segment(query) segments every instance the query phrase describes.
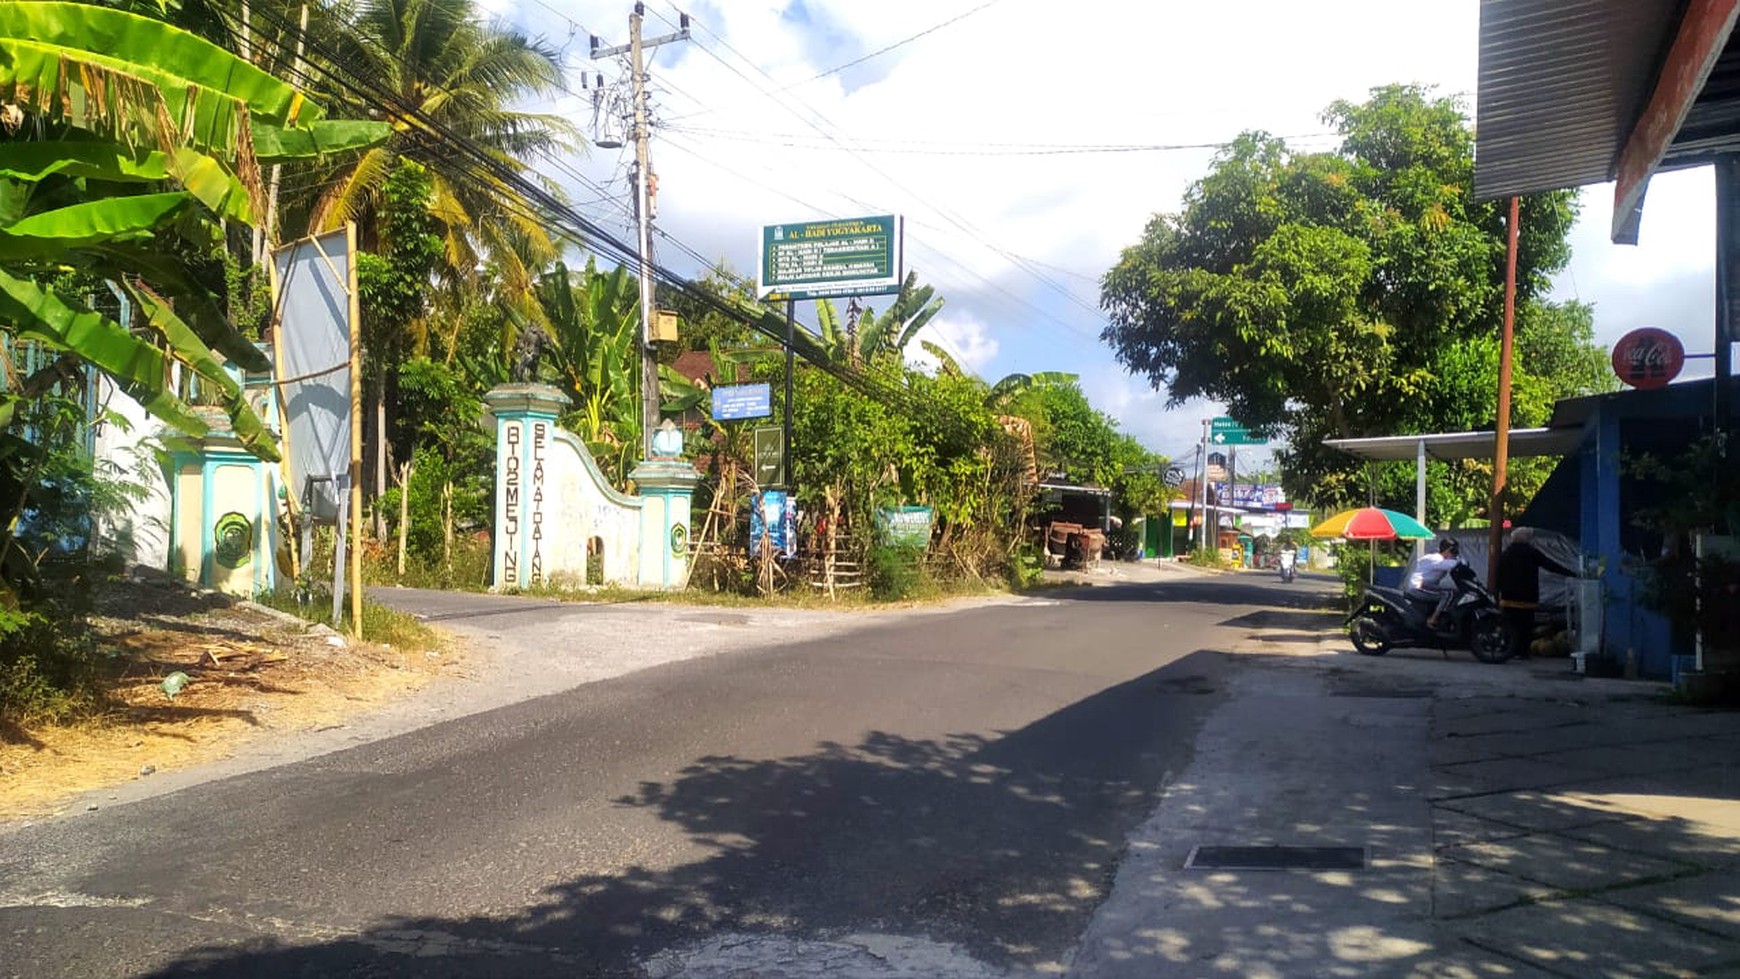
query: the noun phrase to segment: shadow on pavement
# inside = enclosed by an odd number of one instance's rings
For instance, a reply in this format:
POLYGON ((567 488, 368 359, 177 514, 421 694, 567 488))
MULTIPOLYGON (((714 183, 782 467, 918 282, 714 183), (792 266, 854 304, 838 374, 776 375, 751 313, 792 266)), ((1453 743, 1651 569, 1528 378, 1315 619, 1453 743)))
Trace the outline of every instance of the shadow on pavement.
MULTIPOLYGON (((874 731, 855 744, 824 742, 803 754, 774 758, 704 756, 616 801, 678 826, 708 854, 691 862, 572 877, 524 908, 474 916, 382 918, 358 933, 204 946, 148 974, 158 976, 638 976, 647 956, 726 935, 778 935, 824 941, 867 930, 953 943, 995 969, 1060 969, 1109 890, 1130 836, 1160 801, 1168 768, 1159 746, 1191 743, 1202 716, 1225 702, 1232 669, 1225 654, 1203 650, 997 737, 962 734, 927 740, 874 731)), ((1170 878, 1191 845, 1209 834, 1261 826, 1281 840, 1325 842, 1326 827, 1349 827, 1375 855, 1372 874, 1213 873, 1191 878, 1128 934, 1177 975, 1225 974, 1215 963, 1230 960, 1277 975, 1514 976, 1667 975, 1740 967, 1740 833, 1723 835, 1707 821, 1650 812, 1642 799, 1675 796, 1715 805, 1740 799, 1733 761, 1740 749, 1733 718, 1651 704, 1576 704, 1503 698, 1438 701, 1431 737, 1421 730, 1421 694, 1329 689, 1347 705, 1318 719, 1370 728, 1360 753, 1320 756, 1322 793, 1305 801, 1274 797, 1235 766, 1211 784, 1176 787, 1202 796, 1201 822, 1156 843, 1170 878), (1396 799, 1431 805, 1435 823, 1424 830, 1393 818, 1396 799), (1396 784, 1387 771, 1429 772, 1429 784, 1396 784), (1414 768, 1396 753, 1429 751, 1414 768)), ((1080 590, 1071 600, 1156 601, 1156 592, 1225 592, 1226 585, 1188 583, 1080 590)), ((1234 622, 1284 627, 1297 612, 1244 614, 1234 622)), ((1280 731, 1308 746, 1314 731, 1289 728, 1284 710, 1273 711, 1280 731)), ((710 972, 706 975, 807 975, 800 960, 787 971, 710 972)), ((961 975, 944 967, 907 975, 961 975)))
POLYGON ((1466 950, 1567 975, 1727 975, 1740 968, 1740 713, 1703 710, 1644 698, 1583 702, 1569 696, 1551 701, 1484 697, 1442 702, 1435 713, 1432 764, 1436 868, 1433 916, 1466 950))
POLYGON ((546 891, 534 905, 501 916, 384 919, 360 934, 304 944, 261 942, 193 950, 152 976, 412 975, 638 975, 636 962, 660 950, 738 931, 824 939, 848 929, 918 936, 956 945, 997 968, 1061 962, 1106 894, 1130 832, 1156 804, 1167 768, 1220 694, 1228 665, 1222 653, 1200 651, 997 738, 959 734, 927 741, 874 731, 857 744, 820 743, 808 754, 778 759, 701 756, 667 781, 647 782, 616 804, 651 811, 680 826, 712 855, 672 868, 633 866, 620 873, 581 876, 546 891))

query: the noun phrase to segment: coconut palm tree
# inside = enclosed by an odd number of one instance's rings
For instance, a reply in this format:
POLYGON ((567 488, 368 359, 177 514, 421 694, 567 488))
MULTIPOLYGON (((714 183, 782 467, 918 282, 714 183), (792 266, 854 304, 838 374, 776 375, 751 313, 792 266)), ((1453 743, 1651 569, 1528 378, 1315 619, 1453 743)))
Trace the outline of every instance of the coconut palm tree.
MULTIPOLYGON (((537 270, 555 258, 558 249, 521 194, 469 153, 459 152, 444 138, 430 138, 430 127, 456 136, 486 156, 503 172, 526 174, 528 158, 575 148, 580 144, 574 126, 561 116, 519 111, 510 107, 526 98, 556 94, 563 87, 558 51, 536 39, 482 20, 472 0, 365 0, 361 4, 323 7, 324 26, 313 32, 328 40, 310 58, 331 57, 320 73, 333 81, 332 104, 388 121, 395 133, 388 142, 322 174, 318 196, 298 203, 309 230, 323 231, 355 220, 364 248, 375 245, 375 222, 395 159, 404 155, 429 169, 433 185, 429 208, 442 224, 444 243, 443 279, 467 282, 486 260, 497 270, 509 295, 529 296, 537 270), (336 85, 338 79, 364 81, 365 87, 390 98, 390 105, 363 104, 363 97, 336 85)), ((288 218, 297 202, 285 201, 288 218)))

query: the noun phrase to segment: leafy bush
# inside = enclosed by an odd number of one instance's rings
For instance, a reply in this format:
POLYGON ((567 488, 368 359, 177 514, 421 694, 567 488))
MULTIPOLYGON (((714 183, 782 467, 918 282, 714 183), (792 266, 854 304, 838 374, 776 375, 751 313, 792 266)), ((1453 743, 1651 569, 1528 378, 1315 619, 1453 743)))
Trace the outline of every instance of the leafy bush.
POLYGON ((868 557, 869 585, 871 593, 877 600, 896 601, 918 597, 925 589, 926 583, 923 568, 923 551, 919 548, 880 544, 871 547, 868 557))
POLYGON ((1044 555, 1037 544, 1030 542, 1024 542, 1018 548, 1009 566, 1010 585, 1017 589, 1029 588, 1038 583, 1043 577, 1044 565, 1044 555))
POLYGON ((1223 559, 1218 549, 1212 548, 1196 548, 1191 551, 1186 559, 1188 563, 1200 567, 1222 569, 1230 567, 1229 563, 1223 559))
POLYGON ((0 721, 26 726, 64 721, 95 709, 101 702, 100 680, 104 674, 105 660, 79 622, 58 621, 40 613, 0 609, 0 721))

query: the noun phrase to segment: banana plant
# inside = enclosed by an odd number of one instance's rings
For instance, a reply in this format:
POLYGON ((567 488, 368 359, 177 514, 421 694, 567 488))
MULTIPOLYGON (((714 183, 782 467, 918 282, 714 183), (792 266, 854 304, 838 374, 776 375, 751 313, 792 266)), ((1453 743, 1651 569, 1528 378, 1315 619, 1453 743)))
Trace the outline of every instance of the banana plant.
POLYGON ((924 326, 941 311, 945 300, 934 295, 934 286, 917 286, 917 272, 909 272, 892 304, 879 315, 872 308, 866 308, 858 323, 857 344, 863 360, 873 364, 890 357, 899 357, 924 326))
POLYGON ((262 458, 277 459, 277 448, 223 364, 224 358, 248 370, 269 370, 268 359, 230 324, 216 298, 175 255, 185 248, 209 248, 222 241, 226 220, 251 225, 264 210, 260 165, 366 147, 388 137, 384 123, 329 120, 300 90, 203 39, 162 22, 117 9, 53 1, 0 4, 0 263, 0 328, 34 340, 101 369, 157 417, 189 436, 205 434, 206 426, 169 385, 169 363, 180 362, 218 393, 238 440, 262 458), (144 316, 144 337, 89 307, 82 295, 58 292, 51 282, 69 270, 120 285, 144 316))
MULTIPOLYGON (((821 344, 835 363, 865 363, 875 366, 901 356, 917 335, 941 310, 945 300, 934 295, 934 286, 917 286, 917 272, 909 272, 892 304, 880 314, 866 306, 857 317, 854 329, 847 329, 831 300, 819 299, 816 305, 821 344)), ((930 350, 933 345, 926 343, 925 349, 930 350)))

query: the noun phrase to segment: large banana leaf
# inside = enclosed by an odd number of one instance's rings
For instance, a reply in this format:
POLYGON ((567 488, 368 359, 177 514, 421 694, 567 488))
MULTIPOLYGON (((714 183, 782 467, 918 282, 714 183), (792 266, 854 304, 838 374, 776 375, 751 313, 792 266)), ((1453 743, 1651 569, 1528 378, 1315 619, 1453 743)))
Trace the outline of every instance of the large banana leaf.
POLYGON ((235 329, 209 292, 188 274, 184 265, 173 257, 131 245, 105 245, 92 251, 103 260, 95 270, 108 279, 116 280, 131 276, 142 276, 157 291, 173 301, 178 314, 203 344, 249 371, 264 372, 271 370, 270 359, 235 329))
POLYGON ((4 155, 0 155, 0 176, 35 183, 57 173, 78 177, 91 177, 116 182, 157 181, 168 178, 167 153, 152 151, 137 155, 109 141, 48 140, 7 143, 4 155))
POLYGON ((252 134, 256 157, 264 164, 314 157, 369 148, 385 141, 391 134, 392 128, 389 123, 366 120, 321 120, 307 127, 285 128, 254 124, 252 134))
POLYGON ((102 244, 112 241, 138 238, 175 219, 195 199, 188 193, 176 192, 108 198, 80 203, 25 217, 0 230, 0 259, 54 259, 73 248, 102 244))
POLYGON ((269 461, 278 461, 279 455, 272 437, 244 397, 239 385, 198 339, 190 328, 158 297, 127 281, 123 287, 145 315, 147 321, 165 340, 176 356, 224 394, 224 407, 231 421, 232 431, 240 442, 256 455, 269 461))
MULTIPOLYGON (((86 51, 58 48, 0 34, 0 100, 29 108, 51 121, 62 121, 124 145, 169 150, 179 145, 237 158, 241 166, 254 165, 245 120, 245 104, 220 92, 196 85, 168 73, 86 51)), ((0 3, 0 11, 32 4, 0 3)))
MULTIPOLYGON (((179 105, 189 98, 185 90, 193 85, 220 94, 225 100, 243 103, 251 120, 271 126, 308 125, 320 120, 323 111, 291 85, 202 38, 164 22, 110 8, 79 3, 57 2, 0 3, 0 38, 32 42, 38 49, 79 62, 88 54, 98 63, 163 82, 166 101, 178 124, 184 123, 179 105)), ((58 92, 58 87, 38 89, 41 93, 58 92)))
POLYGON ((47 140, 8 144, 0 168, 0 176, 35 184, 56 173, 71 177, 95 179, 111 183, 157 182, 174 179, 217 215, 252 225, 255 217, 247 189, 225 165, 213 157, 192 149, 130 151, 113 142, 92 140, 47 140))
POLYGON ((113 378, 120 387, 151 413, 190 435, 204 435, 206 424, 166 388, 168 362, 164 352, 133 335, 113 321, 91 310, 76 310, 30 280, 15 278, 0 268, 0 319, 11 322, 19 335, 39 339, 55 347, 72 351, 113 378))

